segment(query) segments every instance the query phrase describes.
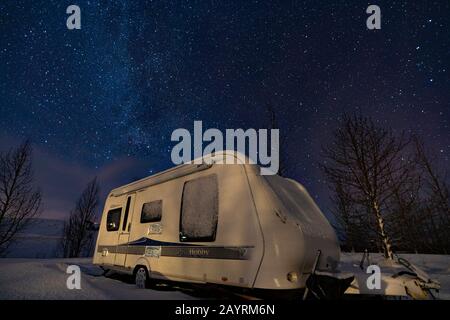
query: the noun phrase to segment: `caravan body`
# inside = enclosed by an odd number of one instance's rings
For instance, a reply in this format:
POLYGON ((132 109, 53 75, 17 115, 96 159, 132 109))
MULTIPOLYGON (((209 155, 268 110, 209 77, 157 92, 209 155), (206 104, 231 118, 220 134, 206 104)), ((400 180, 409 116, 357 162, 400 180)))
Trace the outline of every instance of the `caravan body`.
POLYGON ((103 213, 93 262, 105 268, 137 275, 144 271, 149 278, 191 282, 212 283, 250 288, 273 289, 292 289, 303 288, 315 262, 318 250, 322 253, 316 269, 332 271, 337 267, 340 252, 336 235, 327 220, 303 187, 295 181, 277 176, 261 176, 258 165, 251 165, 240 155, 233 152, 223 152, 205 157, 203 164, 185 164, 113 190, 107 197, 103 213), (237 164, 228 164, 232 159, 237 164))

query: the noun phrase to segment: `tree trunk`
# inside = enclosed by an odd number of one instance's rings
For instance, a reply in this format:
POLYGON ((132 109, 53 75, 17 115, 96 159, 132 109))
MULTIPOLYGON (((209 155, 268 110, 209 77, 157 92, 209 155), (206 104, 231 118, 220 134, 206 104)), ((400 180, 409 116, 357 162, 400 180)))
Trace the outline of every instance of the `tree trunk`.
POLYGON ((392 248, 389 237, 387 235, 385 231, 384 219, 383 218, 378 204, 377 201, 373 201, 373 208, 376 218, 382 245, 383 249, 384 257, 387 259, 393 260, 394 258, 392 248))

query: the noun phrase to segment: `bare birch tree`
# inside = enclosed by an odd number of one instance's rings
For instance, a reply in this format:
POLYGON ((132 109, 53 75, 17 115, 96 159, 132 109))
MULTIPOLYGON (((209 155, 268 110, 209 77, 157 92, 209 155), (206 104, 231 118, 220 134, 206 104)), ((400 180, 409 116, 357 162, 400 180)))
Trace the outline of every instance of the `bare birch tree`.
POLYGON ((392 191, 392 197, 387 201, 389 210, 389 231, 392 235, 392 241, 397 249, 410 252, 418 252, 422 251, 423 243, 421 239, 424 233, 421 227, 423 219, 420 212, 422 201, 420 194, 422 187, 422 182, 419 169, 413 160, 412 153, 407 160, 403 159, 406 170, 401 183, 395 183, 396 177, 392 176, 390 180, 392 191))
POLYGON ((41 211, 41 201, 42 199, 40 191, 34 187, 34 180, 32 166, 32 148, 30 142, 26 141, 16 149, 12 149, 7 152, 0 154, 0 256, 4 256, 17 234, 29 224, 32 218, 38 216, 41 211))
POLYGON ((427 230, 426 238, 422 240, 428 243, 430 252, 448 254, 450 253, 450 196, 449 187, 446 178, 446 173, 439 172, 435 163, 430 157, 421 140, 417 136, 413 138, 416 154, 417 163, 421 166, 423 174, 424 186, 424 196, 422 208, 423 220, 424 226, 427 230))
POLYGON ((61 246, 62 252, 64 257, 79 257, 88 254, 93 244, 93 235, 90 229, 95 218, 97 206, 99 201, 98 197, 99 193, 99 186, 96 178, 94 178, 87 186, 77 201, 75 207, 70 214, 69 220, 64 223, 63 236, 61 246))
POLYGON ((406 158, 405 149, 409 142, 403 134, 396 138, 392 131, 376 125, 372 120, 362 117, 353 117, 345 116, 342 120, 339 127, 335 130, 332 142, 323 148, 324 161, 321 163, 321 167, 331 185, 340 185, 346 190, 345 194, 349 197, 346 201, 352 203, 359 215, 360 222, 358 226, 363 227, 369 241, 373 240, 378 248, 382 250, 385 258, 393 259, 392 239, 388 231, 387 219, 390 211, 388 206, 394 194, 395 189, 402 185, 409 177, 410 169, 408 165, 411 160, 406 158))

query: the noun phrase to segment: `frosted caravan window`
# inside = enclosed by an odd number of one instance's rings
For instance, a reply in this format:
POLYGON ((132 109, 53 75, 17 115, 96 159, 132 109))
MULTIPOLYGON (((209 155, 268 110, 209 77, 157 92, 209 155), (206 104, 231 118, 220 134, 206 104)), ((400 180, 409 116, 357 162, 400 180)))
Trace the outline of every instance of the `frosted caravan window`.
POLYGON ((216 174, 188 181, 184 184, 180 222, 180 241, 201 241, 210 242, 215 241, 218 217, 218 187, 216 174))
POLYGON ((119 228, 120 223, 121 213, 122 208, 118 208, 110 210, 109 211, 107 215, 107 223, 106 225, 107 231, 117 231, 119 228))
POLYGON ((140 222, 143 223, 156 222, 161 221, 162 213, 162 200, 159 200, 150 202, 143 204, 141 214, 140 222))

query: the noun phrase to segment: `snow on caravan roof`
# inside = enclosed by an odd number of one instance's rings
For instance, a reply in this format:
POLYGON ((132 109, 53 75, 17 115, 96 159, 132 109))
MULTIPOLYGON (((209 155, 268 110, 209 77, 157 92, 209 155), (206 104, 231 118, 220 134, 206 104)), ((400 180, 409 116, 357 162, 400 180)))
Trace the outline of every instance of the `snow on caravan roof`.
POLYGON ((196 159, 188 163, 179 165, 175 167, 166 170, 114 189, 110 192, 109 196, 119 196, 127 193, 132 192, 155 185, 200 171, 208 169, 215 163, 226 163, 247 164, 251 163, 249 158, 238 152, 226 150, 204 156, 196 159))

